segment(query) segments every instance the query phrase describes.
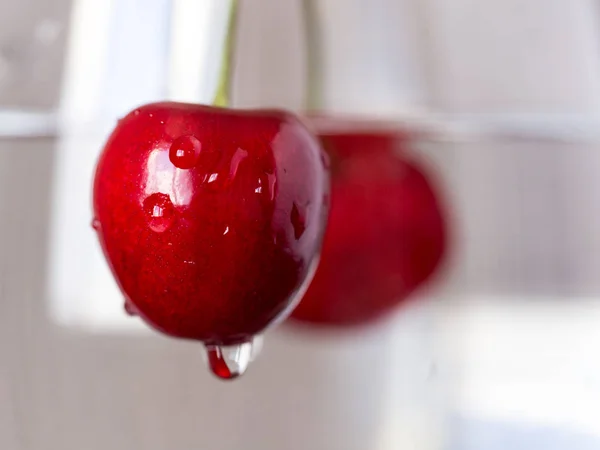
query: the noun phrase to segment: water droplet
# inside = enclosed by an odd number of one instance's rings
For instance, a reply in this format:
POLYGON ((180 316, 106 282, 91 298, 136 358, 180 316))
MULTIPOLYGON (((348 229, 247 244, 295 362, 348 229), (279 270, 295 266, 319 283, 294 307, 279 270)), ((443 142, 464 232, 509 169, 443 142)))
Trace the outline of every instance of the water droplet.
POLYGON ((229 228, 230 227, 226 226, 225 230, 223 234, 223 235, 227 235, 229 232, 229 228))
POLYGON ((155 193, 146 198, 143 203, 143 208, 149 219, 149 227, 156 232, 161 233, 167 230, 173 223, 175 219, 175 209, 168 195, 161 193, 155 193))
POLYGON ((250 363, 256 356, 256 350, 252 350, 256 343, 258 347, 260 342, 255 339, 251 342, 246 342, 229 346, 209 345, 206 346, 207 360, 209 368, 214 375, 223 380, 232 380, 244 374, 250 363))
POLYGON ((99 220, 95 218, 92 221, 92 228, 97 231, 100 230, 101 226, 101 224, 99 220))
POLYGON ((172 164, 179 169, 189 169, 195 166, 198 162, 202 147, 201 142, 194 136, 189 135, 187 136, 182 136, 174 140, 169 151, 169 157, 172 164))
POLYGON ((230 175, 229 173, 230 180, 233 180, 236 176, 240 165, 243 160, 248 157, 248 152, 240 148, 238 148, 235 152, 232 158, 230 166, 230 175))
POLYGON ((294 235, 297 241, 299 240, 303 234, 306 228, 306 208, 300 207, 294 202, 291 213, 291 217, 290 217, 292 225, 294 229, 294 235))
POLYGON ((140 114, 140 110, 138 109, 136 110, 132 113, 136 116, 138 116, 140 114))
POLYGON ((138 314, 137 309, 131 303, 131 302, 126 299, 125 298, 124 305, 124 309, 127 314, 131 316, 137 316, 138 314))

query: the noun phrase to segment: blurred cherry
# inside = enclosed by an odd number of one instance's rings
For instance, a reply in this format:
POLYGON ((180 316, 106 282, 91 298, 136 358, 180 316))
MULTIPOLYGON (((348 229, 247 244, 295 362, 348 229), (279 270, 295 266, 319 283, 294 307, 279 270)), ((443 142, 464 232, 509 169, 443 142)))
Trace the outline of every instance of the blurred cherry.
POLYGON ((290 318, 294 321, 340 327, 368 323, 388 314, 407 300, 410 295, 433 275, 440 264, 447 245, 446 226, 440 203, 431 180, 423 168, 408 152, 411 137, 392 126, 371 126, 367 123, 346 123, 312 118, 312 122, 330 158, 332 178, 331 207, 319 268, 307 292, 290 318))

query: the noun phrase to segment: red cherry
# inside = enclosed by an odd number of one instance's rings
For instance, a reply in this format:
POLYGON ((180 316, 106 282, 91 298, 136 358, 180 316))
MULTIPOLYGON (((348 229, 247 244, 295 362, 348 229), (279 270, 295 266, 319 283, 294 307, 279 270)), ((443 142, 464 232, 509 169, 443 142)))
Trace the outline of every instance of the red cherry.
POLYGON ((409 295, 432 275, 442 259, 446 246, 446 228, 441 208, 433 186, 420 166, 402 150, 409 145, 409 136, 387 126, 360 129, 359 124, 326 123, 321 120, 314 124, 331 161, 332 180, 331 207, 319 268, 307 292, 291 317, 297 321, 335 326, 349 326, 367 323, 384 316, 406 300, 409 295))
POLYGON ((249 341, 277 319, 282 319, 296 302, 310 279, 322 238, 327 207, 324 201, 328 194, 329 182, 318 142, 293 115, 276 111, 238 111, 179 103, 158 103, 139 108, 121 120, 107 142, 97 165, 93 197, 96 231, 112 271, 126 297, 127 309, 167 335, 203 341, 209 346, 234 345, 249 341))

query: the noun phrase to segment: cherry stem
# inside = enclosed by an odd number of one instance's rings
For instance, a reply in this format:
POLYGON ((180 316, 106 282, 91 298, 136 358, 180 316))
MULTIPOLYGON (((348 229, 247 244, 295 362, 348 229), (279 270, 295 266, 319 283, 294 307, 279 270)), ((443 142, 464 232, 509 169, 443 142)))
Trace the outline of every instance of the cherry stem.
POLYGON ((230 0, 230 6, 228 22, 226 32, 224 47, 222 55, 219 80, 215 97, 213 103, 214 106, 223 107, 228 107, 230 103, 230 94, 233 75, 232 67, 235 54, 235 46, 237 34, 237 29, 239 5, 238 0, 230 0))
POLYGON ((302 0, 303 19, 305 31, 307 74, 307 83, 306 90, 305 107, 307 111, 318 111, 322 106, 322 62, 321 46, 322 44, 320 23, 314 0, 302 0))

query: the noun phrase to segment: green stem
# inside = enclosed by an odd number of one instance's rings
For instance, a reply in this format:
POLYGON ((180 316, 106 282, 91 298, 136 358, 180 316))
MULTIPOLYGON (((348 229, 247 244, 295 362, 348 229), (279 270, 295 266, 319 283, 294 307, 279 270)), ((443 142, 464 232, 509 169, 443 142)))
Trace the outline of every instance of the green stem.
POLYGON ((219 81, 215 97, 213 103, 214 106, 223 107, 228 107, 230 103, 230 94, 233 75, 232 65, 234 60, 235 48, 237 33, 238 13, 239 7, 238 0, 230 0, 230 8, 225 40, 221 62, 219 81))
POLYGON ((307 63, 307 89, 305 103, 305 107, 307 111, 318 111, 322 106, 322 70, 321 37, 319 20, 315 4, 315 0, 301 0, 303 12, 303 17, 305 32, 307 63))

